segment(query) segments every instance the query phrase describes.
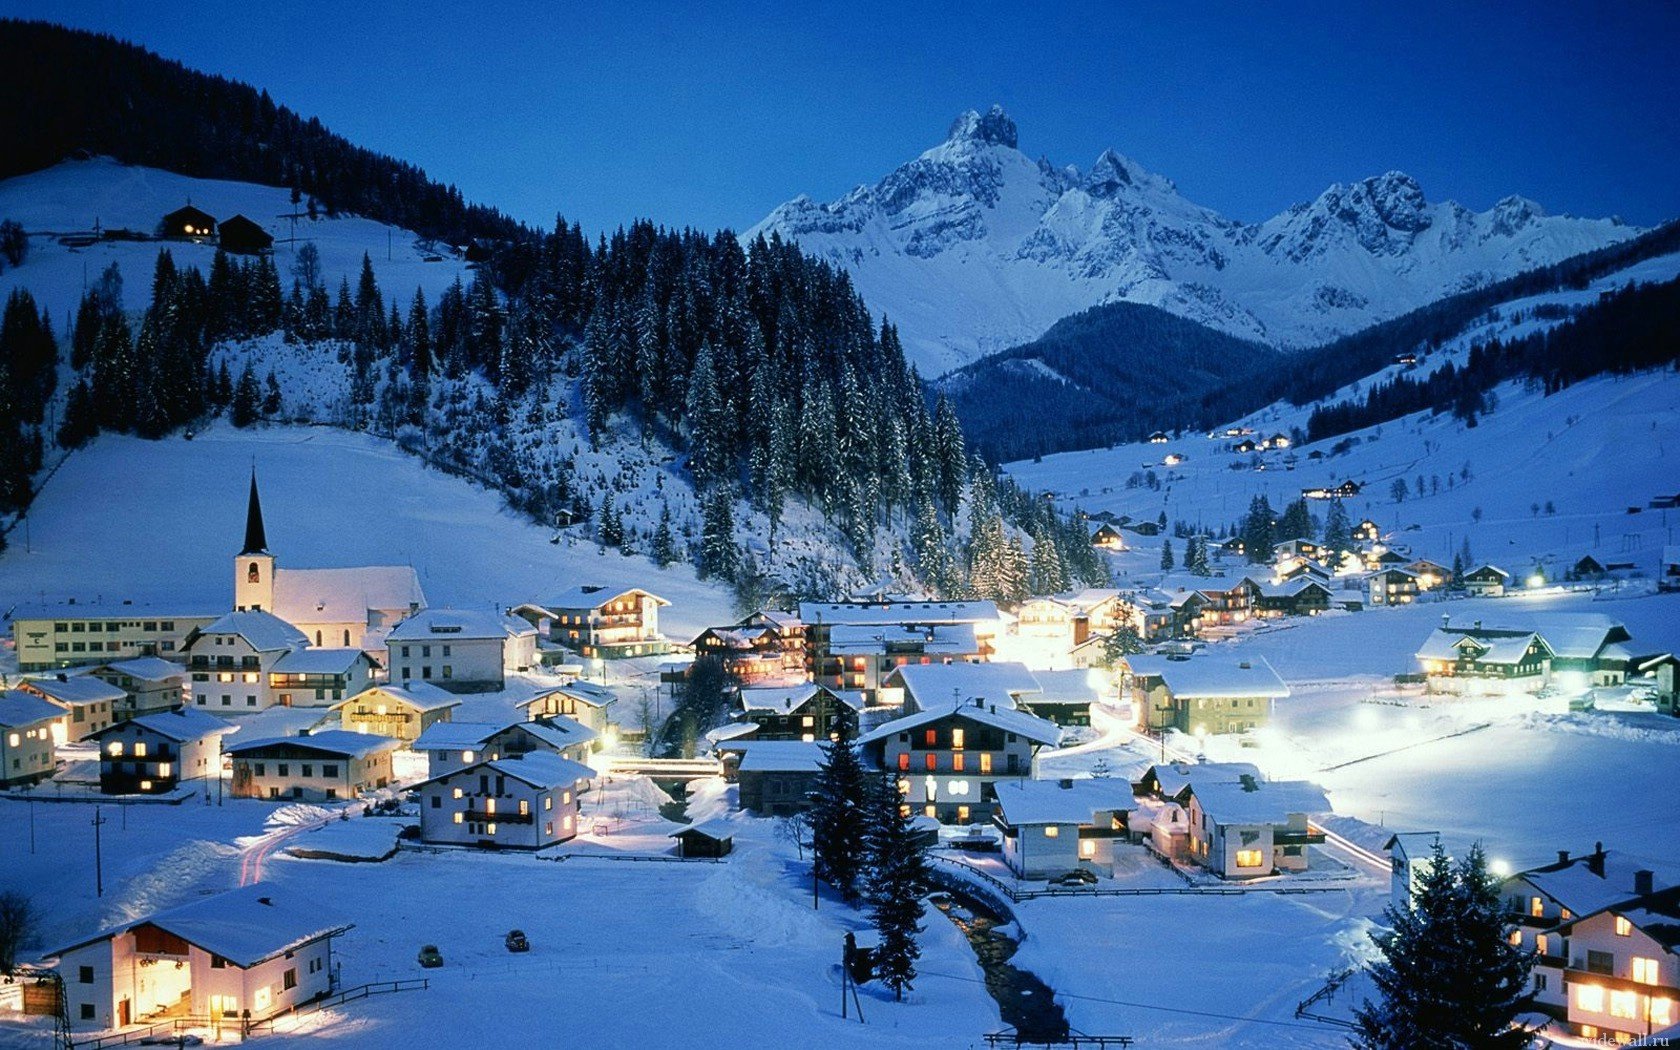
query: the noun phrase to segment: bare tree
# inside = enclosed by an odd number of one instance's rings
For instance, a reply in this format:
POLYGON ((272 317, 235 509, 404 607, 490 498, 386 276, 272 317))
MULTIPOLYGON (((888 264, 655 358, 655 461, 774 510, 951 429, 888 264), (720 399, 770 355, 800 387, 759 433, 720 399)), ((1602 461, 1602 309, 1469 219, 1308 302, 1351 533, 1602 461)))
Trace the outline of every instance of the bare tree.
POLYGON ((803 849, 808 821, 806 813, 799 813, 776 819, 774 831, 775 837, 778 841, 795 844, 799 858, 803 862, 803 849))
POLYGON ((14 972, 18 950, 32 937, 36 921, 36 915, 31 899, 21 891, 10 890, 0 893, 0 974, 10 975, 14 972))

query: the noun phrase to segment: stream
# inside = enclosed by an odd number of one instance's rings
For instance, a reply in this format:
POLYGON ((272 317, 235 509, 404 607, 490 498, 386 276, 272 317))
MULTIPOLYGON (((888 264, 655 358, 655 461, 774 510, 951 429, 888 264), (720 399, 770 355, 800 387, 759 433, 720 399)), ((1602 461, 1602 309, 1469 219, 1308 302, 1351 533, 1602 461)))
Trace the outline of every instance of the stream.
POLYGON ((1069 1027, 1062 1008, 1055 1002, 1053 990, 1031 973, 1011 965, 1009 961, 1019 948, 1017 942, 997 931, 1004 921, 978 901, 965 895, 944 891, 932 898, 935 906, 965 934, 984 973, 987 991, 998 1004, 1003 1023, 1012 1028, 1027 1043, 1052 1043, 1067 1040, 1069 1027))

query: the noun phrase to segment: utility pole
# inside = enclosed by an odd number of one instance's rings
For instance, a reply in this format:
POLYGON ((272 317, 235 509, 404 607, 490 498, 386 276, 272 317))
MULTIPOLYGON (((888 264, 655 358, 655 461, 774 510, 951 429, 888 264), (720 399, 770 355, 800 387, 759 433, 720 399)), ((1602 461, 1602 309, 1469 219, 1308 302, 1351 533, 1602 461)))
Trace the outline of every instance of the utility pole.
POLYGON ((103 897, 102 860, 100 828, 106 822, 100 814, 100 807, 96 805, 92 825, 94 830, 95 846, 96 882, 96 896, 103 897))

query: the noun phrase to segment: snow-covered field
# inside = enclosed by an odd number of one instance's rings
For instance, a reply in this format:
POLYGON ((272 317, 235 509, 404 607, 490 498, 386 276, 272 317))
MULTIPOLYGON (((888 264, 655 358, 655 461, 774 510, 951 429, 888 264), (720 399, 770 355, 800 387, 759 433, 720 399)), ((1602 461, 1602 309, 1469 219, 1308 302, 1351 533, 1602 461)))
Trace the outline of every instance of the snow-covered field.
POLYGON ((243 535, 246 487, 253 464, 258 471, 270 544, 282 566, 325 567, 372 564, 412 564, 433 606, 482 607, 540 600, 582 583, 646 587, 673 602, 662 614, 663 629, 681 639, 732 616, 728 592, 698 580, 686 565, 660 570, 644 558, 605 553, 589 542, 550 544, 553 534, 505 507, 497 494, 427 468, 386 441, 327 427, 273 427, 242 431, 222 425, 189 440, 176 436, 156 442, 109 434, 67 459, 37 497, 25 528, 16 528, 0 561, 0 612, 19 603, 70 598, 164 602, 214 610, 231 605, 231 561, 243 535))

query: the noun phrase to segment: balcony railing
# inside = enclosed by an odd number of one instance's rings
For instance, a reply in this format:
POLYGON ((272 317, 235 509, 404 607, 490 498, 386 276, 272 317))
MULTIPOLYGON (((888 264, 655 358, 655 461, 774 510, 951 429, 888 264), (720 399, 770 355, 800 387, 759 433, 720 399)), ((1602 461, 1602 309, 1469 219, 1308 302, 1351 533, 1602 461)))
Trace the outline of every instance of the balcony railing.
POLYGON ((529 813, 521 814, 516 811, 510 812, 488 812, 468 809, 464 818, 469 821, 491 823, 520 824, 529 824, 533 822, 533 815, 529 813))

